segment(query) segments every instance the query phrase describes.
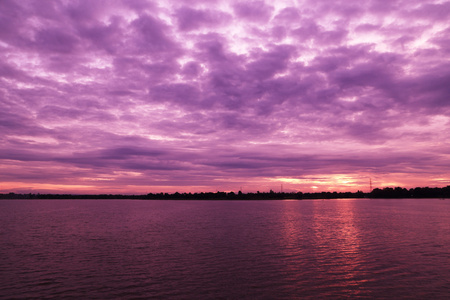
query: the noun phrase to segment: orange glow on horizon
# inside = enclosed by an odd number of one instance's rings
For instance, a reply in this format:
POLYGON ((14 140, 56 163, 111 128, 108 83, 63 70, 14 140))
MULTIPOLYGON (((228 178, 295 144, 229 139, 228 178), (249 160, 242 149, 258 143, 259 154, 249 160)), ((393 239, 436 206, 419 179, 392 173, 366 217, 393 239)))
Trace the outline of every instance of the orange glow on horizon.
POLYGON ((237 192, 242 191, 243 193, 266 192, 272 191, 277 192, 355 192, 359 191, 370 192, 370 179, 372 179, 372 188, 400 187, 408 189, 418 187, 444 187, 450 185, 450 181, 438 176, 426 181, 410 174, 392 174, 384 176, 377 175, 372 177, 355 174, 336 174, 334 175, 320 175, 312 177, 298 178, 279 177, 258 179, 254 178, 247 181, 243 178, 236 178, 222 181, 218 180, 212 185, 173 185, 153 183, 148 185, 142 177, 138 182, 131 184, 129 176, 120 177, 112 176, 106 180, 83 180, 83 178, 74 179, 72 183, 63 182, 45 183, 7 182, 0 183, 0 193, 44 193, 85 194, 127 194, 132 195, 152 193, 181 193, 220 192, 237 192))

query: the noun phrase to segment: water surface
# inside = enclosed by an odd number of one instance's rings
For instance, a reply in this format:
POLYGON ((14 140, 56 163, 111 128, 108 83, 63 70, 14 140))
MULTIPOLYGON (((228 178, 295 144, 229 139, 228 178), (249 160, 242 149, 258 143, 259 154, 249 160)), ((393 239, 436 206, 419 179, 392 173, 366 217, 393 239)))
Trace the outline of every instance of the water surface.
POLYGON ((349 200, 259 201, 150 201, 126 200, 0 200, 0 298, 43 298, 162 299, 232 299, 365 298, 446 299, 450 298, 450 201, 435 199, 353 199, 349 200))

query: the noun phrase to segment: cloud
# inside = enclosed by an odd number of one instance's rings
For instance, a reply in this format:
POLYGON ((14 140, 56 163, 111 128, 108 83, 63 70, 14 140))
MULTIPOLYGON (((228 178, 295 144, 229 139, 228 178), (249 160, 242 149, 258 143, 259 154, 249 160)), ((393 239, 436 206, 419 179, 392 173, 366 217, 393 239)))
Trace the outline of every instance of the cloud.
POLYGON ((191 105, 198 101, 201 97, 200 93, 194 86, 186 84, 163 84, 161 85, 153 86, 150 91, 150 97, 153 101, 162 102, 166 101, 167 102, 182 105, 191 105))
POLYGON ((199 10, 193 9, 189 7, 184 6, 177 10, 175 14, 178 21, 178 29, 182 31, 189 31, 199 29, 206 26, 210 27, 214 27, 219 25, 223 25, 231 21, 231 16, 228 14, 220 11, 214 10, 199 10))
POLYGON ((238 18, 242 18, 251 22, 267 22, 271 17, 272 12, 274 7, 268 5, 263 1, 249 1, 247 2, 241 2, 237 3, 233 6, 234 12, 238 18))
POLYGON ((136 48, 130 50, 138 54, 144 54, 158 57, 158 56, 165 56, 170 54, 174 55, 177 49, 176 44, 171 38, 167 32, 169 27, 161 20, 148 15, 143 15, 132 22, 130 27, 134 30, 134 35, 130 40, 131 44, 136 48))
POLYGON ((447 21, 450 16, 450 3, 446 2, 442 3, 424 3, 417 8, 410 10, 409 12, 413 17, 418 18, 429 19, 435 21, 447 21))
MULTIPOLYGON (((149 185, 151 191, 186 190, 237 189, 246 182, 255 190, 281 178, 326 182, 326 178, 341 174, 351 178, 371 177, 408 186, 423 180, 425 186, 449 182, 448 146, 450 118, 449 99, 449 49, 448 1, 380 1, 358 2, 338 1, 270 2, 214 1, 67 1, 21 2, 4 0, 0 2, 0 167, 12 171, 2 174, 2 181, 11 183, 16 189, 61 184, 69 192, 71 184, 100 190, 109 189, 132 193, 127 187, 134 184, 143 193, 149 185)), ((291 183, 288 188, 295 190, 301 188, 291 183)))
POLYGON ((59 29, 45 29, 37 32, 33 46, 37 48, 37 51, 55 52, 57 53, 66 54, 70 53, 74 51, 77 45, 77 38, 59 29))
POLYGON ((280 73, 287 69, 288 62, 291 56, 294 51, 294 48, 289 46, 277 46, 271 51, 263 53, 255 53, 253 56, 253 61, 246 65, 247 72, 252 79, 261 80, 270 78, 274 76, 275 74, 280 73))

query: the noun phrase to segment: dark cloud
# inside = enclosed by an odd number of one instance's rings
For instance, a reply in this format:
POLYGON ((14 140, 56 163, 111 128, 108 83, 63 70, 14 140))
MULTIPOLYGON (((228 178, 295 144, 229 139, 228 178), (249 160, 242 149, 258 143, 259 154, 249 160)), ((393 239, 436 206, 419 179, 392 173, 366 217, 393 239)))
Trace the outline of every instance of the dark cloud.
POLYGON ((0 65, 0 77, 11 78, 15 78, 19 79, 25 76, 26 74, 23 72, 22 72, 14 66, 8 64, 4 62, 1 62, 0 65))
POLYGON ((161 102, 168 101, 166 102, 182 105, 190 105, 194 104, 199 100, 201 96, 199 91, 194 86, 186 84, 165 84, 152 87, 150 91, 150 97, 152 101, 161 102))
POLYGON ((220 11, 210 10, 198 10, 194 9, 184 6, 176 11, 175 15, 178 21, 178 28, 182 31, 186 31, 195 30, 206 26, 211 27, 228 23, 231 19, 231 16, 227 14, 220 11))
POLYGON ((119 52, 126 47, 124 40, 125 36, 122 30, 122 28, 124 21, 122 17, 114 16, 109 19, 110 23, 109 25, 99 22, 92 23, 87 25, 79 24, 77 29, 81 37, 89 41, 94 47, 105 51, 110 54, 114 54, 119 52))
POLYGON ((249 1, 245 2, 240 2, 234 5, 234 11, 237 17, 253 22, 266 22, 270 19, 273 10, 272 6, 268 5, 263 1, 249 1))
POLYGON ((196 77, 197 76, 202 72, 201 68, 197 62, 192 61, 190 62, 189 62, 185 65, 184 65, 182 69, 181 74, 187 77, 188 78, 196 77))
POLYGON ((408 13, 413 16, 417 18, 429 19, 434 21, 438 20, 441 21, 445 21, 449 19, 450 15, 450 2, 445 2, 443 3, 424 3, 417 8, 409 11, 408 13))
POLYGON ((158 58, 165 57, 168 55, 176 55, 178 50, 177 46, 168 33, 169 27, 161 20, 148 15, 142 15, 130 24, 133 29, 135 34, 130 41, 135 48, 137 54, 144 54, 153 56, 158 58))
POLYGON ((293 7, 287 7, 283 9, 274 17, 274 21, 277 22, 284 23, 288 25, 300 20, 301 19, 301 15, 298 9, 297 9, 293 7))
POLYGON ((46 129, 38 124, 31 118, 17 114, 4 112, 0 112, 0 128, 2 128, 2 135, 17 135, 36 136, 40 136, 50 134, 51 130, 46 129))
POLYGON ((356 32, 372 32, 380 29, 381 27, 380 25, 376 25, 368 23, 365 23, 358 25, 355 29, 356 32))
POLYGON ((287 69, 288 63, 295 49, 289 46, 277 46, 271 51, 263 53, 256 53, 253 55, 254 61, 248 64, 246 67, 250 77, 254 80, 260 80, 267 79, 272 77, 276 74, 281 72, 287 69))
POLYGON ((21 6, 19 2, 14 1, 10 0, 0 1, 0 37, 2 41, 14 45, 19 45, 22 43, 21 36, 19 30, 22 26, 23 22, 27 19, 29 13, 27 9, 21 6))

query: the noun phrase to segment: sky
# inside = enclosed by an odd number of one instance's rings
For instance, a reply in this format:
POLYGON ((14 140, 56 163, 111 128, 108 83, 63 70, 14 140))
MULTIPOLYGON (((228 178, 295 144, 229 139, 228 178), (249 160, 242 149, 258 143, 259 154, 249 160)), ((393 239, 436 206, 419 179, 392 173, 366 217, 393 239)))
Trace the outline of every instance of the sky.
POLYGON ((369 191, 369 181, 375 187, 441 187, 450 185, 450 21, 450 1, 426 0, 370 0, 366 1, 316 0, 255 1, 187 0, 142 1, 138 0, 56 1, 0 0, 0 193, 65 193, 140 194, 165 192, 268 191, 301 192, 322 191, 369 191))

